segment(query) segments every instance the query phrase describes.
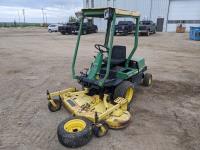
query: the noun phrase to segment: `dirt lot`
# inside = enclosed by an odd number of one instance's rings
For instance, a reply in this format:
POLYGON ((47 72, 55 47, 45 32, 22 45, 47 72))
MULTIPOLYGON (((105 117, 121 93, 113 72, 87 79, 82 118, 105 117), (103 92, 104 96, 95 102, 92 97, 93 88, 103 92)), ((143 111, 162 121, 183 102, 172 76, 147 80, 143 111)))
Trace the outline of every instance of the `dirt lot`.
MULTIPOLYGON (((79 149, 124 150, 200 150, 200 42, 192 41, 188 40, 188 34, 162 33, 158 33, 150 37, 140 37, 139 48, 136 55, 145 57, 149 70, 153 75, 154 81, 152 86, 148 88, 141 86, 137 88, 134 105, 131 107, 132 120, 128 128, 118 131, 110 130, 107 136, 102 138, 95 138, 87 145, 79 149)), ((50 91, 59 90, 72 86, 79 86, 75 81, 71 80, 71 69, 70 64, 76 39, 75 35, 70 36, 68 35, 64 36, 57 33, 48 34, 44 29, 1 29, 0 32, 0 133, 0 149, 32 150, 65 150, 66 148, 59 144, 56 133, 57 125, 64 119, 70 115, 65 109, 55 113, 50 113, 47 108, 46 91, 48 88, 50 91)), ((94 43, 103 43, 104 33, 86 35, 82 39, 81 46, 77 68, 79 70, 88 66, 90 59, 95 54, 94 43)), ((126 45, 130 49, 132 41, 131 36, 125 37, 121 37, 117 36, 114 43, 126 45)))

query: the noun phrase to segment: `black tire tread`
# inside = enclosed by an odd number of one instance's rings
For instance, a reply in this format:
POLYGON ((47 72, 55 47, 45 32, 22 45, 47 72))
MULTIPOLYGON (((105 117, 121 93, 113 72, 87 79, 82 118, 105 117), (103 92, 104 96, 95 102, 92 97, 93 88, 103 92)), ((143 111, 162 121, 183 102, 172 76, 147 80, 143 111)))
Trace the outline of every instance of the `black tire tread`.
POLYGON ((150 86, 149 82, 150 78, 152 81, 152 74, 148 73, 147 73, 143 75, 145 76, 144 77, 143 82, 144 86, 150 86))
POLYGON ((87 119, 83 117, 71 117, 69 118, 68 118, 63 121, 58 125, 57 132, 58 139, 60 143, 66 147, 68 147, 75 148, 80 147, 87 144, 91 139, 93 135, 92 131, 92 127, 91 122, 87 119), (82 131, 74 133, 69 133, 64 130, 64 124, 68 121, 72 119, 80 119, 85 121, 86 125, 85 129, 82 131))
POLYGON ((133 84, 129 81, 124 81, 116 87, 114 93, 113 98, 116 99, 118 97, 124 97, 124 95, 128 87, 132 86, 133 88, 133 84))

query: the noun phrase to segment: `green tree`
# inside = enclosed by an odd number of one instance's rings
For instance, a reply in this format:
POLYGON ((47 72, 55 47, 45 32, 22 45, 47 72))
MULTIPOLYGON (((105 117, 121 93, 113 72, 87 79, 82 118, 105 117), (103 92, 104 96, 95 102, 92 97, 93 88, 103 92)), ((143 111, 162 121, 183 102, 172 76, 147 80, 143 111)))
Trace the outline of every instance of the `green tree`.
POLYGON ((69 22, 77 22, 79 20, 74 16, 70 16, 69 18, 69 22))

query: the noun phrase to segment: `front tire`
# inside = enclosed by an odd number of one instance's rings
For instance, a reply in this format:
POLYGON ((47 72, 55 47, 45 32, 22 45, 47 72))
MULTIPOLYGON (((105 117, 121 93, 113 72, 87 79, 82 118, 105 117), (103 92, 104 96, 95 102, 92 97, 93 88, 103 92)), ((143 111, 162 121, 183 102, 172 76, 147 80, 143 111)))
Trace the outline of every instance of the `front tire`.
POLYGON ((128 100, 128 103, 130 103, 133 99, 135 91, 134 89, 134 85, 129 81, 124 81, 116 87, 114 91, 114 95, 113 98, 115 99, 119 97, 122 97, 128 100))
POLYGON ((59 142, 66 147, 68 147, 75 148, 80 147, 87 144, 92 138, 93 134, 92 130, 92 126, 91 122, 87 119, 83 117, 71 117, 65 120, 60 123, 57 129, 57 134, 59 142))

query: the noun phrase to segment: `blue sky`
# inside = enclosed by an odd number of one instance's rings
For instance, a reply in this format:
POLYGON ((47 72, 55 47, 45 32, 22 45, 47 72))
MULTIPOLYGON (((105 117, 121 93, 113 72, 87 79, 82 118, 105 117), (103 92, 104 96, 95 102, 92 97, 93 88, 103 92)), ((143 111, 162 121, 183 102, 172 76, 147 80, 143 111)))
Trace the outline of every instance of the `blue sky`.
POLYGON ((42 23, 43 18, 42 17, 42 10, 40 9, 44 8, 44 12, 47 17, 48 22, 54 23, 59 22, 66 22, 68 19, 68 17, 74 15, 74 13, 82 8, 83 4, 83 0, 0 0, 0 22, 13 22, 15 19, 17 22, 21 21, 22 23, 23 19, 23 15, 22 11, 23 9, 25 10, 26 22, 31 22, 42 23))

